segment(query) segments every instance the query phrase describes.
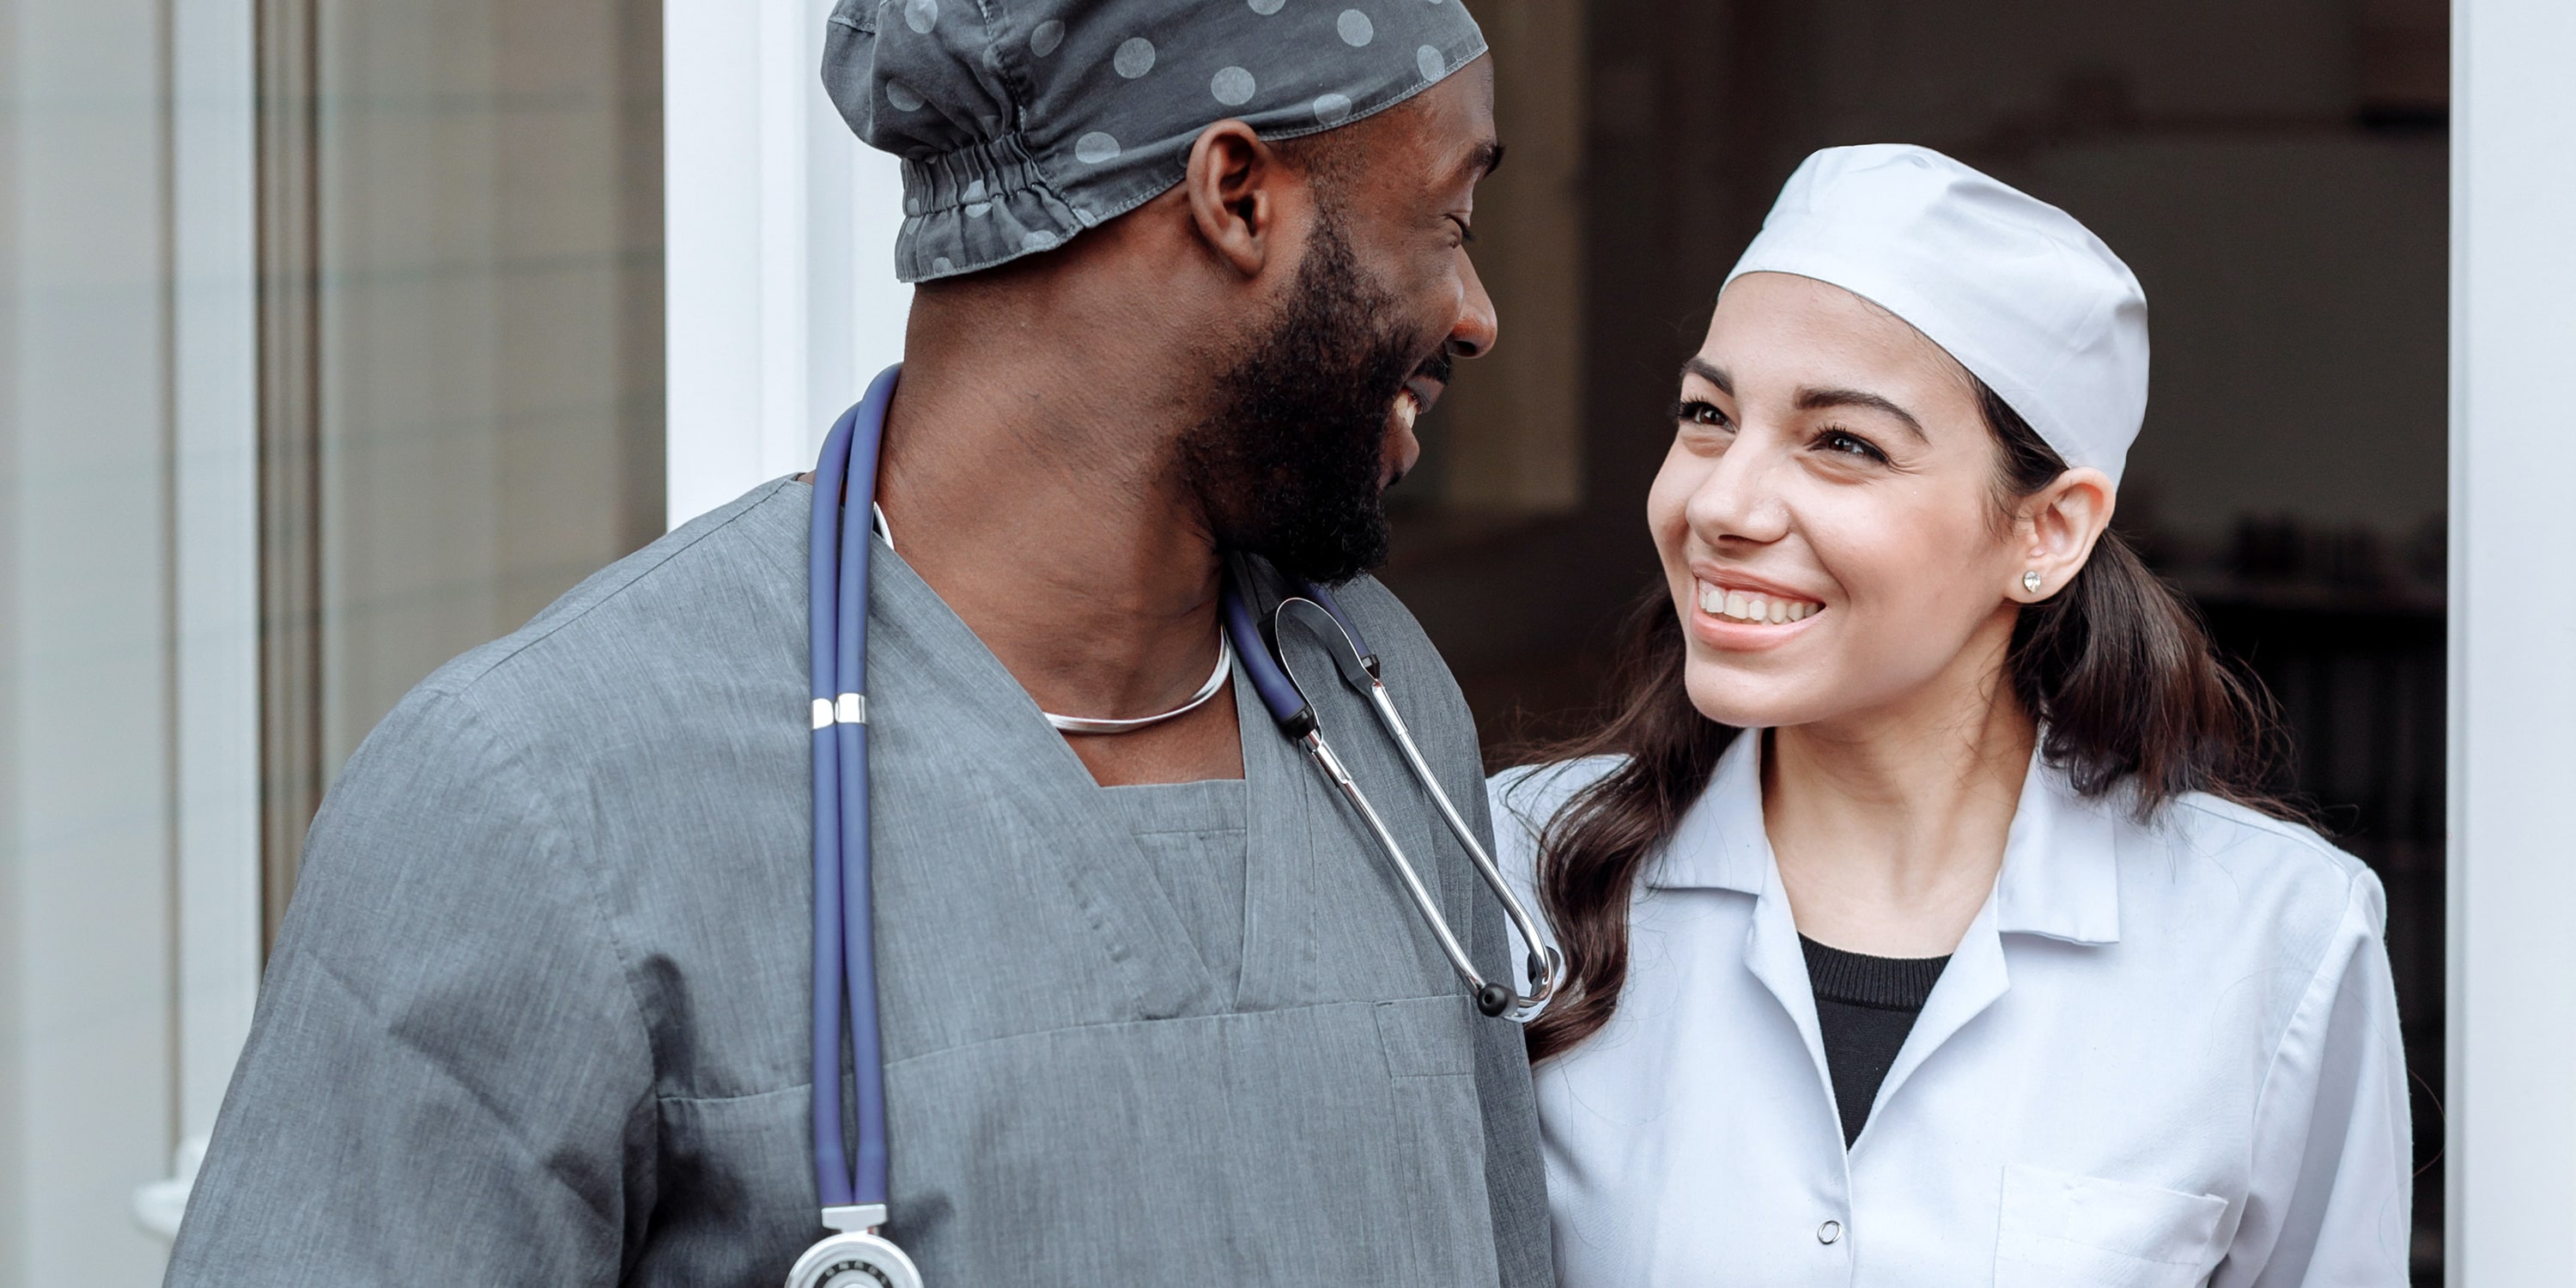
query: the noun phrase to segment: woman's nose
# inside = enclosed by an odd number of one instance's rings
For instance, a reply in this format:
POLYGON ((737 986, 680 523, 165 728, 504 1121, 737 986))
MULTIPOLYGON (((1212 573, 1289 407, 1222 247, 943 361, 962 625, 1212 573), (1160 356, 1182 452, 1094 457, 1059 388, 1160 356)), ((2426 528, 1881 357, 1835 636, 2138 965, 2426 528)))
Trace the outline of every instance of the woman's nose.
POLYGON ((1766 544, 1785 536, 1789 526, 1787 505, 1776 486, 1776 462, 1753 443, 1740 441, 1717 459, 1686 502, 1685 518, 1695 536, 1714 547, 1728 542, 1766 544))

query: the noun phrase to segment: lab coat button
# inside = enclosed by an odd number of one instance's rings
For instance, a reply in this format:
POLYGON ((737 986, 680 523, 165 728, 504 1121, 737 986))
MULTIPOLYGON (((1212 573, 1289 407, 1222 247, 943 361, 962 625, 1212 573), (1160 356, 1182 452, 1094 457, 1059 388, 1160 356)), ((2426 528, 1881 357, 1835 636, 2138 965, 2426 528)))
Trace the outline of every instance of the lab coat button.
POLYGON ((1828 1220, 1817 1229, 1817 1237, 1821 1245, 1832 1245, 1838 1242, 1842 1234, 1843 1227, 1839 1221, 1828 1220))

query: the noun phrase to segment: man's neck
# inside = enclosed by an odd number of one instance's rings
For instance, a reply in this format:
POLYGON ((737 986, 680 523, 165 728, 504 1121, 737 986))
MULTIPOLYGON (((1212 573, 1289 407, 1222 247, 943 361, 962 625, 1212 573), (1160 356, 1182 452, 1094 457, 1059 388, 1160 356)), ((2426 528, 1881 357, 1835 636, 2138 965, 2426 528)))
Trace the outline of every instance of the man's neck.
MULTIPOLYGON (((1170 446, 1197 411, 1134 373, 1077 361, 1012 365, 911 360, 890 409, 877 495, 902 555, 1046 711, 1089 717, 1133 718, 1170 710, 1199 688, 1217 654, 1220 560, 1204 524, 1173 486, 1170 446)), ((1240 775, 1231 704, 1219 700, 1189 717, 1139 733, 1071 740, 1100 781, 1151 781, 1240 775)))

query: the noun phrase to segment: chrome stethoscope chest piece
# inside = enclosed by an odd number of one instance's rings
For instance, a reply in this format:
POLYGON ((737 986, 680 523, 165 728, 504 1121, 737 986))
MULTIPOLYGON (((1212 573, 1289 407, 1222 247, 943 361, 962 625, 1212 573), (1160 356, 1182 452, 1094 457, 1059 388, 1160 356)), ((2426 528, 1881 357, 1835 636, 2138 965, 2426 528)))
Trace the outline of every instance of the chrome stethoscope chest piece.
POLYGON ((795 1263, 786 1280, 786 1288, 923 1288, 923 1281, 915 1265, 897 1245, 868 1232, 842 1232, 826 1238, 809 1248, 795 1263))

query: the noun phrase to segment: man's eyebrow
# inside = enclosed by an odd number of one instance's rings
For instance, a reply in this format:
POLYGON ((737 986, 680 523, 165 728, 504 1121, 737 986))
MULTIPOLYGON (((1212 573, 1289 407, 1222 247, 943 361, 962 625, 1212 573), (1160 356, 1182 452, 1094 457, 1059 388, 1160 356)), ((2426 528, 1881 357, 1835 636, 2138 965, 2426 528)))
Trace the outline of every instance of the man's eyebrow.
POLYGON ((1685 375, 1695 375, 1715 386, 1730 397, 1735 396, 1731 378, 1727 372, 1702 358, 1695 356, 1685 362, 1683 370, 1685 375))
POLYGON ((1929 440, 1918 419, 1900 405, 1878 394, 1853 389, 1828 387, 1806 387, 1799 391, 1794 405, 1801 410, 1816 410, 1840 407, 1858 407, 1881 411, 1897 419, 1918 441, 1928 444, 1929 440))

